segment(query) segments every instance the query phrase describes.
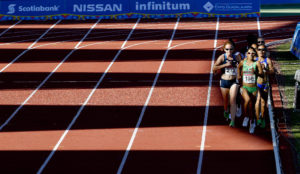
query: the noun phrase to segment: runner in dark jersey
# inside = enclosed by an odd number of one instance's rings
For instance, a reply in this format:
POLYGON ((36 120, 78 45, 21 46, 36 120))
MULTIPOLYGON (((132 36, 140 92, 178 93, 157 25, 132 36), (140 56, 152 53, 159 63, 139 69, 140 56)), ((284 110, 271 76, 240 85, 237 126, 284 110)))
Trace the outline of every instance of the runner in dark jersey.
POLYGON ((257 100, 255 106, 257 122, 257 125, 261 127, 261 128, 265 128, 265 115, 266 105, 268 97, 269 81, 269 75, 274 73, 274 70, 272 62, 270 59, 271 58, 266 57, 267 53, 267 50, 265 45, 261 45, 259 46, 258 47, 258 56, 257 61, 260 62, 261 65, 263 70, 263 77, 258 77, 257 81, 257 85, 259 90, 259 92, 257 96, 257 100))
POLYGON ((220 82, 220 86, 224 104, 224 117, 228 120, 231 116, 231 120, 229 126, 233 127, 235 126, 236 104, 236 98, 239 87, 237 83, 236 76, 237 78, 237 66, 239 62, 241 59, 240 55, 235 55, 234 52, 235 45, 233 41, 229 40, 224 44, 223 48, 225 52, 225 53, 219 56, 213 68, 214 72, 221 69, 222 73, 220 82), (230 113, 228 107, 228 106, 230 102, 230 113))

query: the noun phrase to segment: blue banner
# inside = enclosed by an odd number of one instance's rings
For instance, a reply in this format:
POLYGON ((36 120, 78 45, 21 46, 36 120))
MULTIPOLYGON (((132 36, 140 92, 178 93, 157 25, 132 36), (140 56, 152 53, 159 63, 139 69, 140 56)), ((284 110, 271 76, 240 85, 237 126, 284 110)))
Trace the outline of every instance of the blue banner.
POLYGON ((94 19, 103 18, 108 19, 115 18, 113 19, 136 18, 166 18, 187 17, 191 18, 214 17, 218 16, 221 17, 255 17, 259 16, 260 8, 260 0, 253 0, 249 3, 248 0, 2 0, 0 3, 0 20, 17 20, 21 19, 26 20, 64 19, 94 19))
POLYGON ((293 54, 300 59, 300 22, 299 22, 296 27, 296 28, 293 38, 292 45, 291 43, 291 47, 290 49, 293 54))
POLYGON ((250 0, 211 0, 209 1, 198 1, 198 5, 197 6, 201 8, 202 7, 203 12, 215 14, 220 14, 227 15, 247 13, 259 12, 260 10, 260 1, 256 0, 248 1, 250 0))

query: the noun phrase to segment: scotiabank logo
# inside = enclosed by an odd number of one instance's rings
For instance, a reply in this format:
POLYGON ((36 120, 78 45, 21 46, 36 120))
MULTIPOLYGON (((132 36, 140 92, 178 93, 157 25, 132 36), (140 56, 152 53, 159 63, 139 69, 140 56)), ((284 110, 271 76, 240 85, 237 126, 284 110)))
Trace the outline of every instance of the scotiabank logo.
POLYGON ((16 4, 11 4, 8 6, 8 10, 7 14, 14 14, 15 12, 15 8, 16 4))
POLYGON ((38 5, 24 6, 20 5, 16 7, 16 4, 11 4, 9 5, 8 6, 8 10, 7 14, 13 14, 17 12, 15 11, 22 12, 58 12, 60 7, 59 5, 48 6, 38 5))

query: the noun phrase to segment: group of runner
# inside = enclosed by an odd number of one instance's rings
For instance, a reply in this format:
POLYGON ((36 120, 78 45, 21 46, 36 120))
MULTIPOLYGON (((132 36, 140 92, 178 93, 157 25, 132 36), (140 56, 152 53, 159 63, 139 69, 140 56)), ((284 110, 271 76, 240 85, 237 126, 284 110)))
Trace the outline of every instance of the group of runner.
POLYGON ((271 60, 268 55, 268 51, 263 37, 259 37, 251 41, 248 40, 248 45, 245 50, 244 54, 236 51, 235 43, 230 39, 224 43, 223 48, 224 53, 218 57, 213 68, 214 72, 221 71, 220 87, 223 99, 224 107, 224 117, 228 120, 230 120, 229 127, 236 127, 235 123, 236 117, 244 116, 242 127, 249 127, 249 132, 253 134, 257 125, 262 128, 266 127, 265 112, 267 105, 269 82, 269 75, 274 73, 274 69, 271 60))

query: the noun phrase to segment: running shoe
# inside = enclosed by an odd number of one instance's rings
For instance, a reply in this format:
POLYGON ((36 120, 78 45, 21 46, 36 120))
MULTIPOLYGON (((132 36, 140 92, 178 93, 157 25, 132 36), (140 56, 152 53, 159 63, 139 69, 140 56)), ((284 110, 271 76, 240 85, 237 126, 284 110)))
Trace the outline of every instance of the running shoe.
POLYGON ((250 134, 253 134, 255 130, 256 124, 255 125, 255 120, 251 120, 250 122, 249 131, 250 134))
POLYGON ((262 121, 262 119, 260 117, 257 121, 257 126, 261 127, 262 121))
POLYGON ((241 105, 237 105, 236 117, 240 117, 242 114, 242 110, 241 105))
POLYGON ((229 119, 229 113, 225 111, 224 112, 224 117, 227 119, 229 119))
POLYGON ((243 127, 247 127, 248 126, 249 118, 250 117, 244 117, 244 119, 242 125, 243 127))
POLYGON ((261 123, 260 127, 263 128, 265 128, 266 124, 265 122, 265 118, 262 118, 264 119, 260 119, 262 120, 261 123))
POLYGON ((229 126, 231 127, 235 127, 235 122, 231 120, 229 126))

